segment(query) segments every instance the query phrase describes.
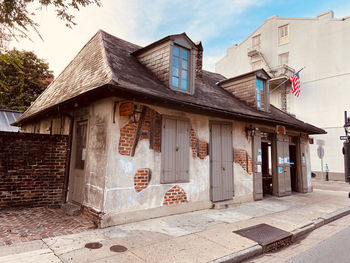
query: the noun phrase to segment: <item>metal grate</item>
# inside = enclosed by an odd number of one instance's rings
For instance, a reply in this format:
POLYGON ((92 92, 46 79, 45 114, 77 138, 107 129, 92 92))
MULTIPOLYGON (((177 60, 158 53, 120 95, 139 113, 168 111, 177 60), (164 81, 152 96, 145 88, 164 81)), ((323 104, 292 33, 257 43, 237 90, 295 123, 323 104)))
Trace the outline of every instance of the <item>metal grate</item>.
POLYGON ((278 249, 291 243, 292 233, 288 232, 272 226, 265 224, 260 224, 254 226, 238 230, 233 232, 250 239, 256 242, 263 247, 264 252, 278 249))

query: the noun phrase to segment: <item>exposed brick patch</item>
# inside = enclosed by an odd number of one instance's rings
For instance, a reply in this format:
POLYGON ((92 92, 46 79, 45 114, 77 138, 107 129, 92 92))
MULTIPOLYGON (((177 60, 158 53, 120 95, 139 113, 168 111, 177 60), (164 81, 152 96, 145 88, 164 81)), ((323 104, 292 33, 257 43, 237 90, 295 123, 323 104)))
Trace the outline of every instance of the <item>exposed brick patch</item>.
POLYGON ((199 143, 199 150, 198 155, 200 159, 205 159, 205 158, 208 154, 208 143, 204 141, 200 140, 199 143))
POLYGON ((234 162, 240 165, 248 174, 252 174, 253 172, 253 165, 252 158, 248 155, 247 151, 240 149, 234 149, 234 162))
POLYGON ((196 133, 194 129, 192 128, 191 127, 190 134, 190 143, 192 151, 192 157, 195 158, 197 157, 197 149, 198 141, 196 133))
POLYGON ((93 208, 82 205, 81 207, 81 211, 82 215, 83 215, 87 217, 92 220, 95 226, 99 226, 99 225, 104 214, 103 212, 97 211, 94 209, 93 208))
POLYGON ((125 103, 121 103, 119 109, 120 116, 128 116, 132 114, 133 113, 133 109, 134 105, 132 102, 123 102, 125 103))
MULTIPOLYGON (((140 137, 139 140, 146 139, 150 139, 150 148, 157 152, 161 152, 161 115, 155 111, 147 107, 146 106, 146 111, 145 118, 142 124, 140 137)), ((118 149, 120 154, 130 156, 135 139, 138 125, 137 121, 136 123, 130 121, 122 127, 120 131, 120 137, 118 149)), ((141 110, 140 106, 136 109, 141 110)))
POLYGON ((151 177, 151 172, 149 168, 138 169, 134 176, 134 187, 136 192, 140 192, 147 187, 150 181, 151 177))
POLYGON ((167 191, 164 197, 163 205, 167 205, 178 204, 182 203, 187 202, 187 196, 184 190, 179 186, 176 185, 171 188, 171 189, 167 191))
POLYGON ((63 190, 68 144, 68 136, 24 133, 0 132, 0 208, 9 207, 28 206, 33 207, 44 206, 57 207, 62 199, 62 188, 63 190))
POLYGON ((120 138, 119 145, 118 150, 119 148, 119 153, 123 155, 129 155, 130 157, 132 147, 134 143, 136 134, 137 124, 138 123, 135 123, 129 122, 121 128, 120 133, 120 138))
POLYGON ((208 143, 202 140, 199 140, 195 131, 193 128, 191 128, 190 133, 190 146, 192 150, 192 157, 194 158, 198 157, 201 159, 205 159, 205 158, 208 154, 208 143))

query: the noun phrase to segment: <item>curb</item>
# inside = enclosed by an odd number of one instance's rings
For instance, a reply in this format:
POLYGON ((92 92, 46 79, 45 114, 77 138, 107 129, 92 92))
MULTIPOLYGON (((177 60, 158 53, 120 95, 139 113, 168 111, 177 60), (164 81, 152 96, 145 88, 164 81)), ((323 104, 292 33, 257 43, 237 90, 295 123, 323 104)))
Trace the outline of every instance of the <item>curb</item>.
MULTIPOLYGON (((350 207, 346 207, 341 209, 334 212, 328 214, 315 220, 310 224, 303 227, 295 230, 291 232, 292 234, 292 243, 301 237, 314 230, 333 221, 350 214, 350 207)), ((250 259, 259 255, 263 254, 263 249, 261 245, 256 245, 249 248, 239 251, 217 259, 209 262, 212 263, 238 263, 250 259)))
POLYGON ((212 263, 224 263, 222 262, 229 263, 238 263, 243 261, 254 257, 259 255, 263 254, 263 250, 262 246, 258 245, 256 245, 246 249, 233 253, 218 259, 209 262, 212 263))

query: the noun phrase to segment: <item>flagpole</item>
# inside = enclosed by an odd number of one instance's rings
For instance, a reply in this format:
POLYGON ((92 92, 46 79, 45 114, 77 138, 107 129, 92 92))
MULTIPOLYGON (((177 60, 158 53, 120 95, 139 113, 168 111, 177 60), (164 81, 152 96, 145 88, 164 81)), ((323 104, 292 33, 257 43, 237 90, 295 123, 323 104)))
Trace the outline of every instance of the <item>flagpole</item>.
MULTIPOLYGON (((287 79, 283 82, 281 83, 276 87, 273 89, 275 90, 283 84, 287 82, 289 79, 290 78, 287 79)), ((295 75, 302 71, 305 67, 306 69, 305 65, 304 67, 300 69, 300 70, 293 74, 295 75)))

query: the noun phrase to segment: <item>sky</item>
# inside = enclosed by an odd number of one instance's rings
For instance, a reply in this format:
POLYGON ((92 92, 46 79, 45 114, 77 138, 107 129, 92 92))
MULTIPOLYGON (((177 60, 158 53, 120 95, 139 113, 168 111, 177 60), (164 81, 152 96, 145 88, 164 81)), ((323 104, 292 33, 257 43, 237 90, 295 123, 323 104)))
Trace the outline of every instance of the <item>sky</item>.
POLYGON ((318 14, 328 10, 333 10, 336 18, 350 16, 350 0, 344 0, 288 0, 189 0, 185 1, 173 0, 101 0, 102 7, 91 5, 74 12, 76 25, 71 29, 66 27, 64 22, 57 18, 53 8, 38 10, 35 2, 31 7, 35 13, 35 21, 39 23, 38 29, 43 39, 42 41, 33 31, 29 33, 33 41, 25 40, 12 43, 11 47, 32 51, 47 62, 56 77, 96 32, 100 29, 125 40, 143 46, 147 45, 167 35, 185 32, 194 41, 202 41, 204 50, 203 67, 207 70, 214 71, 216 62, 225 55, 227 47, 242 41, 269 17, 276 15, 283 17, 314 17, 318 14))

